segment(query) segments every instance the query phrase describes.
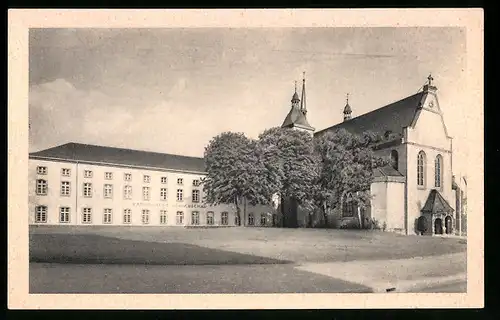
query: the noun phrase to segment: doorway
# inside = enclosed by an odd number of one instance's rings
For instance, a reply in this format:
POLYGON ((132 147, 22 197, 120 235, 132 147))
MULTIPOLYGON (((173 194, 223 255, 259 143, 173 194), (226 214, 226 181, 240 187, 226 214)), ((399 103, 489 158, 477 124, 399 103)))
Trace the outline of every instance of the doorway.
POLYGON ((442 219, 440 218, 436 218, 434 222, 434 234, 443 234, 443 230, 442 219))

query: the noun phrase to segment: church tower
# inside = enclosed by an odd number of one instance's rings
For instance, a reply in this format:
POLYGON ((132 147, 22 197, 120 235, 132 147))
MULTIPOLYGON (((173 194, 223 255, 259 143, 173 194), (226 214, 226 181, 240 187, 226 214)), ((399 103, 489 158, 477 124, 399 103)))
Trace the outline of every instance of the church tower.
POLYGON ((350 120, 351 118, 352 110, 349 104, 349 93, 347 93, 346 100, 346 105, 345 105, 343 113, 344 117, 344 121, 350 120))
POLYGON ((291 128, 308 132, 312 135, 315 129, 308 123, 307 116, 306 98, 305 83, 305 71, 304 73, 301 97, 302 96, 300 100, 297 92, 297 86, 295 83, 295 91, 292 97, 291 104, 291 108, 284 121, 281 127, 284 128, 291 128))

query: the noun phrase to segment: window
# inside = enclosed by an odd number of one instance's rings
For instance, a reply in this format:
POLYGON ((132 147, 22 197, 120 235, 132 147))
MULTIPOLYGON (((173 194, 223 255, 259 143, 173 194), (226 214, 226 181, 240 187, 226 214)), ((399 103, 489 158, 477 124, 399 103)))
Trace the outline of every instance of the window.
POLYGON ((248 218, 248 225, 249 225, 253 226, 254 224, 254 215, 253 213, 249 213, 248 218))
POLYGON ((183 223, 184 213, 181 211, 177 211, 176 216, 176 224, 178 225, 182 225, 183 223))
POLYGON ((84 177, 87 178, 92 178, 93 174, 94 173, 90 170, 85 170, 84 173, 84 177))
POLYGON ((261 226, 265 226, 267 223, 267 219, 266 214, 262 213, 260 216, 260 224, 261 226))
POLYGON ((200 184, 200 180, 196 179, 194 180, 193 181, 193 186, 198 187, 200 184))
POLYGON ((417 185, 420 186, 424 186, 425 182, 425 153, 422 151, 420 151, 418 155, 417 162, 417 185))
POLYGON ((146 183, 150 183, 150 176, 148 175, 144 175, 143 178, 143 182, 146 183))
POLYGON ((103 223, 108 224, 112 223, 112 209, 108 208, 105 208, 104 211, 103 219, 103 223))
POLYGON ((36 194, 39 195, 47 195, 47 189, 48 189, 47 185, 47 181, 42 179, 38 179, 36 182, 36 194))
POLYGON ((442 184, 442 156, 440 155, 438 155, 435 160, 435 187, 436 187, 440 188, 442 184))
POLYGON ((143 200, 148 201, 150 200, 150 196, 149 187, 143 187, 143 200))
POLYGON ((192 202, 198 203, 200 199, 199 200, 200 196, 200 191, 198 190, 192 190, 192 202))
POLYGON ((207 225, 213 225, 214 223, 214 212, 210 212, 212 211, 208 212, 207 213, 207 225))
POLYGON ((228 212, 222 212, 221 215, 221 225, 228 225, 228 212))
POLYGON ((167 221, 167 211, 165 210, 160 210, 160 224, 165 224, 169 223, 167 221))
POLYGON ((104 187, 104 198, 112 198, 113 194, 113 185, 109 184, 105 184, 104 187))
POLYGON ((113 178, 113 173, 111 172, 105 172, 105 179, 108 180, 112 180, 113 178))
POLYGON ((130 224, 131 222, 131 209, 124 209, 123 212, 123 223, 126 224, 130 224))
POLYGON ((47 221, 47 207, 45 206, 37 206, 35 209, 35 222, 38 223, 46 223, 47 221))
POLYGON ((84 183, 83 186, 83 193, 84 197, 92 197, 92 183, 84 183))
POLYGON ((142 224, 149 224, 149 213, 150 213, 148 209, 143 209, 142 212, 142 224))
POLYGON ((129 173, 125 173, 124 176, 124 180, 127 181, 131 181, 132 179, 132 175, 129 173))
POLYGON ((87 208, 83 208, 82 224, 83 223, 90 224, 92 221, 92 209, 88 207, 87 208))
POLYGON ((60 223, 69 223, 70 219, 70 208, 68 207, 60 207, 59 214, 59 219, 60 223))
POLYGON ((357 208, 354 202, 348 202, 350 203, 345 202, 343 206, 342 217, 353 217, 355 216, 355 212, 357 208))
POLYGON ((61 181, 61 188, 60 192, 61 196, 70 196, 70 182, 68 181, 61 181))
POLYGON ((124 199, 131 199, 132 197, 132 186, 128 185, 127 185, 125 186, 124 187, 124 199))
POLYGON ((179 185, 183 185, 183 179, 182 178, 178 178, 177 180, 177 184, 179 185))
POLYGON ((167 177, 161 177, 161 183, 163 184, 167 184, 167 177))
POLYGON ((183 201, 183 189, 177 189, 177 201, 183 201))
POLYGON ((163 200, 167 200, 168 195, 167 190, 167 188, 161 188, 160 191, 160 199, 163 200))
POLYGON ((235 225, 239 226, 240 224, 240 217, 236 215, 235 216, 235 225))
POLYGON ((61 175, 67 177, 69 177, 71 174, 71 170, 68 168, 62 168, 61 171, 61 175))
POLYGON ((193 211, 191 217, 191 224, 194 225, 199 225, 199 212, 195 211, 193 211))
POLYGON ((37 174, 42 175, 46 175, 47 173, 47 167, 43 166, 38 166, 37 169, 37 174))
POLYGON ((398 152, 396 150, 392 150, 391 153, 391 166, 396 170, 398 170, 398 152))

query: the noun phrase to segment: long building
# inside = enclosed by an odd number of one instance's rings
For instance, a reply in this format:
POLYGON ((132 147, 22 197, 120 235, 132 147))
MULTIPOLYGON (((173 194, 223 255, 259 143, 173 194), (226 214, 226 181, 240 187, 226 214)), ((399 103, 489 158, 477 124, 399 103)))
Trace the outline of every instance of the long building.
MULTIPOLYGON (((145 226, 232 226, 239 225, 235 207, 230 205, 210 206, 203 202, 204 193, 200 182, 204 175, 204 159, 200 158, 108 147, 74 143, 69 143, 29 154, 29 194, 30 224, 71 225, 122 225, 145 226)), ((241 213, 241 225, 252 226, 270 226, 273 222, 271 207, 247 205, 245 209, 246 214, 241 213)))

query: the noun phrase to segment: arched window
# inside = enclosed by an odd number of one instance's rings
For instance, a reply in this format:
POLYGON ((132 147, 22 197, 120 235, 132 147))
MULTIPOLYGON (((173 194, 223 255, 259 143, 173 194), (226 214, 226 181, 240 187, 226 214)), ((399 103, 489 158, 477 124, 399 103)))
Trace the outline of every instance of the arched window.
POLYGON ((443 156, 439 155, 435 158, 435 187, 441 187, 442 185, 442 164, 443 162, 442 157, 443 156))
POLYGON ((396 150, 392 150, 391 153, 391 166, 396 170, 398 170, 398 152, 396 150))
POLYGON ((424 186, 425 184, 425 163, 426 159, 425 154, 423 151, 420 151, 418 155, 417 162, 417 185, 420 186, 424 186))

